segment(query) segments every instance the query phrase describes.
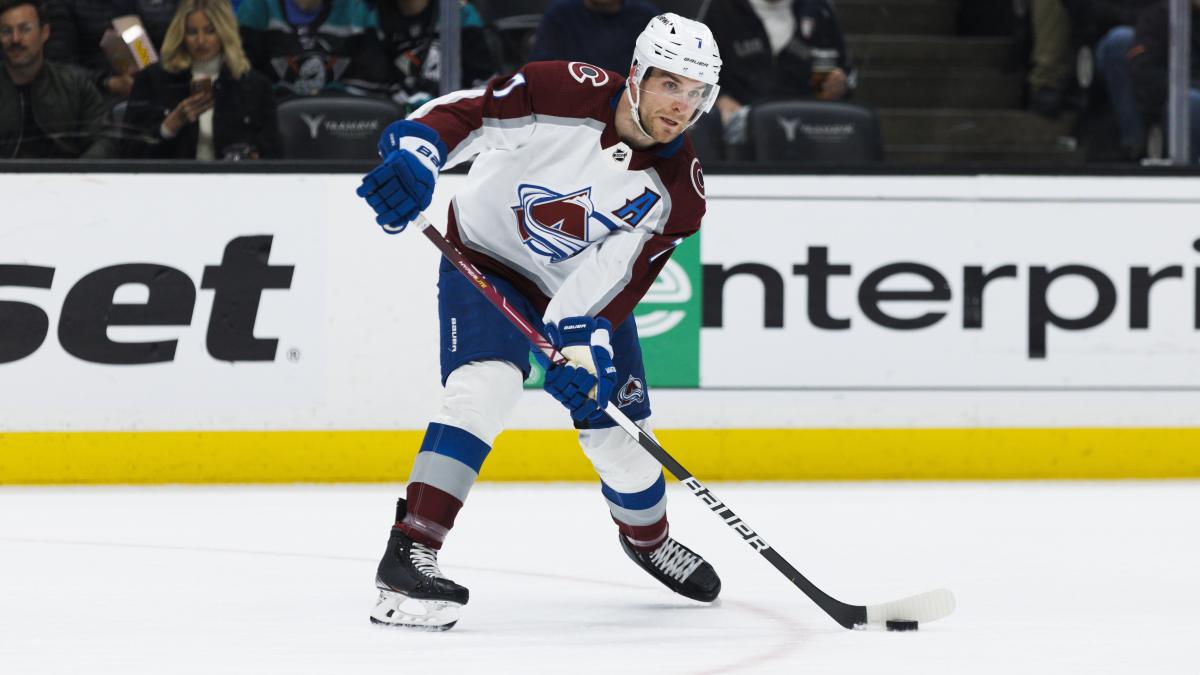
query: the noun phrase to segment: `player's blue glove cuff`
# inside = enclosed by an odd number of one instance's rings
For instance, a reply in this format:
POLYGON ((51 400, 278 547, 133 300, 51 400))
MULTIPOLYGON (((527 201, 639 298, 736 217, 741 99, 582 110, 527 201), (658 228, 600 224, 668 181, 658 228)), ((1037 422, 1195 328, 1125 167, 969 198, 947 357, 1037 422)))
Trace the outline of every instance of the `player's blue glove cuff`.
POLYGON ((387 233, 394 234, 403 231, 431 202, 438 174, 447 154, 445 145, 433 129, 423 124, 401 119, 384 130, 379 146, 384 161, 364 177, 356 193, 368 202, 377 214, 376 221, 387 233))
POLYGON ((557 323, 547 323, 545 327, 547 337, 557 348, 579 345, 593 345, 594 337, 598 337, 607 347, 612 330, 611 323, 603 317, 576 316, 564 318, 557 323), (602 335, 597 336, 597 331, 603 331, 602 335))
POLYGON ((378 154, 382 159, 386 159, 389 154, 403 147, 402 141, 406 138, 423 140, 435 148, 437 157, 437 165, 439 169, 443 166, 448 153, 437 131, 425 124, 411 120, 401 119, 391 124, 382 132, 377 146, 378 154))

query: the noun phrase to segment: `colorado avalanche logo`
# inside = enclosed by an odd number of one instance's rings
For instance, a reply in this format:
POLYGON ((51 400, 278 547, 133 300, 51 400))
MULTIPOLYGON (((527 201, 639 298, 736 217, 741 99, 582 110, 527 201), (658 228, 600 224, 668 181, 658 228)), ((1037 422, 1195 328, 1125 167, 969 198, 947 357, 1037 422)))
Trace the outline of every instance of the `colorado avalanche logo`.
POLYGON ((641 380, 631 375, 630 375, 627 381, 621 388, 618 393, 618 408, 625 407, 633 403, 640 403, 644 401, 646 396, 645 387, 641 380))
POLYGON ((578 254, 610 231, 617 229, 617 225, 610 219, 595 210, 591 197, 591 186, 567 193, 560 193, 545 187, 529 184, 520 184, 518 188, 519 205, 512 207, 517 220, 518 229, 522 242, 535 253, 549 258, 551 263, 562 262, 578 254))
POLYGON ((573 61, 568 64, 568 69, 571 76, 578 82, 582 84, 588 81, 595 87, 600 87, 606 84, 609 80, 608 73, 602 69, 587 63, 573 61))

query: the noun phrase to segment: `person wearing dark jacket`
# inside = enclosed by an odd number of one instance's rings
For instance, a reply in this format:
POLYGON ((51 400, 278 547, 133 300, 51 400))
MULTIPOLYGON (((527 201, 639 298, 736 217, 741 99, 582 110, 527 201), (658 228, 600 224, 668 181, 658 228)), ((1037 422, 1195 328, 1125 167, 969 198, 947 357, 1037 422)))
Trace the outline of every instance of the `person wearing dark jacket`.
POLYGON ((556 0, 548 6, 536 31, 529 57, 529 61, 546 61, 555 60, 580 61, 625 75, 628 73, 636 39, 653 17, 660 13, 648 0, 556 0))
POLYGON ((280 157, 282 144, 276 122, 276 107, 271 85, 265 76, 252 70, 240 42, 237 25, 228 0, 183 0, 165 35, 162 60, 137 74, 125 117, 128 128, 135 130, 122 146, 125 156, 189 159, 243 159, 280 157))
MULTIPOLYGON (((1128 53, 1134 96, 1145 124, 1165 123, 1164 115, 1169 90, 1168 69, 1171 35, 1169 20, 1169 3, 1165 0, 1147 9, 1139 16, 1135 29, 1135 43, 1128 53)), ((1189 94, 1190 114, 1191 162, 1200 161, 1200 0, 1191 0, 1191 84, 1189 94)))
POLYGON ((27 158, 106 158, 115 154, 115 145, 109 138, 107 110, 99 93, 87 78, 71 67, 48 62, 43 53, 52 28, 45 22, 39 6, 31 0, 0 0, 0 45, 3 49, 3 67, 0 71, 0 159, 27 158))
POLYGON ((814 98, 834 101, 844 99, 852 93, 856 78, 844 37, 830 0, 714 0, 700 19, 712 28, 724 61, 721 77, 721 94, 716 103, 723 122, 727 124, 727 138, 736 143, 738 134, 728 132, 738 128, 737 119, 744 119, 744 107, 770 98, 814 98))

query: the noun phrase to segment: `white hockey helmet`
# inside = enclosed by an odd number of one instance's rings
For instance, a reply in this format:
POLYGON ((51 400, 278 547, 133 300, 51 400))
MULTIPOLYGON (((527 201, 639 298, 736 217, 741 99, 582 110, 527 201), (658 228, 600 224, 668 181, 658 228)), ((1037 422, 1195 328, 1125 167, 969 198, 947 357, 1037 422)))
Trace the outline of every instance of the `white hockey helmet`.
POLYGON ((635 122, 642 132, 646 134, 637 111, 641 84, 649 68, 660 68, 666 71, 702 82, 708 86, 688 125, 692 124, 704 113, 711 109, 718 95, 719 89, 718 81, 722 63, 717 44, 709 28, 701 22, 685 18, 673 13, 665 13, 652 18, 636 41, 628 82, 627 90, 635 122))

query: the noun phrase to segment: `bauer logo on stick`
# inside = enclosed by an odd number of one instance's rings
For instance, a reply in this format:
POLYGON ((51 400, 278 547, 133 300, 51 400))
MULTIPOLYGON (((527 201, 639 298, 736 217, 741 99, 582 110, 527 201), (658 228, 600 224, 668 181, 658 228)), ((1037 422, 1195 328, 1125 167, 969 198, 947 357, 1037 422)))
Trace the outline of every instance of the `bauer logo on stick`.
POLYGON ((738 534, 756 551, 764 551, 771 548, 754 530, 698 481, 693 476, 681 481, 687 487, 699 498, 730 527, 738 534))

